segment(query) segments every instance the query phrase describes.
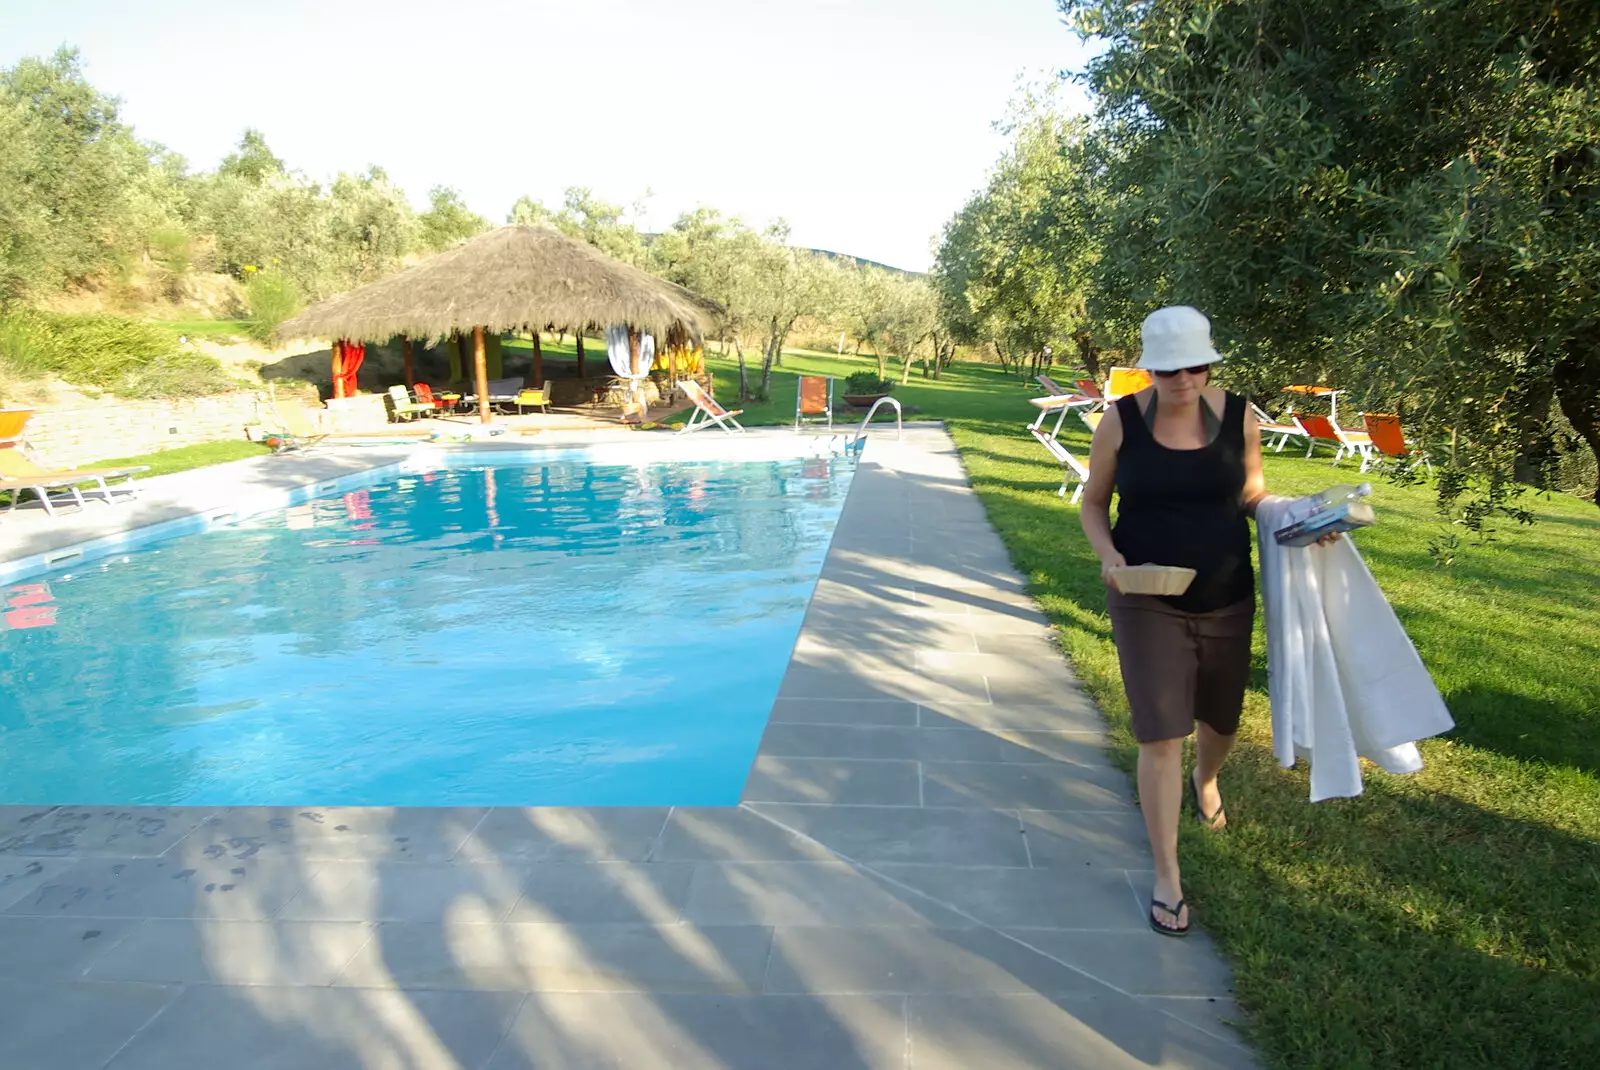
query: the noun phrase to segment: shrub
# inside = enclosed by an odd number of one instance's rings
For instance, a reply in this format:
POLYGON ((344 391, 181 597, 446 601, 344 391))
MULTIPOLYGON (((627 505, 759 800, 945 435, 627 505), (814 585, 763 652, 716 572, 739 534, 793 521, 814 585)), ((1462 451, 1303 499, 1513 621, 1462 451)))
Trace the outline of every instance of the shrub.
POLYGON ((0 375, 13 381, 55 377, 79 387, 103 389, 125 397, 194 396, 236 388, 239 384, 229 377, 215 358, 179 349, 176 332, 160 323, 107 315, 69 315, 23 312, 0 316, 0 375))
POLYGON ((249 316, 246 327, 251 336, 262 342, 270 341, 278 326, 299 311, 302 305, 301 291, 293 279, 277 272, 266 271, 250 274, 245 285, 249 316))
POLYGON ((882 378, 874 371, 861 371, 850 374, 845 381, 845 393, 855 395, 883 394, 891 392, 896 384, 893 380, 882 378))
POLYGON ((12 378, 39 378, 57 373, 62 359, 58 341, 42 318, 28 313, 17 313, 0 317, 0 366, 12 378))

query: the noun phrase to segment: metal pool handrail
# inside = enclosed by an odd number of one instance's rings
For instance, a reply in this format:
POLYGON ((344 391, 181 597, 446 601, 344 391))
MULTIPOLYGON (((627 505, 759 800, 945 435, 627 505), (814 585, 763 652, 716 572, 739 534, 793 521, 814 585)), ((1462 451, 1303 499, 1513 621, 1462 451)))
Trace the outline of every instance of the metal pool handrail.
POLYGON ((864 440, 867 428, 880 405, 889 404, 894 408, 896 415, 897 440, 903 438, 903 413, 899 401, 891 396, 886 395, 874 401, 858 430, 856 441, 858 446, 864 440))

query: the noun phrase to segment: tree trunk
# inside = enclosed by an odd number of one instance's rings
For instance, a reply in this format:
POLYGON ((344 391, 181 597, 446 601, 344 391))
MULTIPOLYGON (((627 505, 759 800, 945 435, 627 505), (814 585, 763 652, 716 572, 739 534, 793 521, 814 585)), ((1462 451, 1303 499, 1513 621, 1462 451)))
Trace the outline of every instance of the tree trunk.
POLYGON ((401 337, 404 367, 404 379, 408 390, 415 387, 415 379, 412 342, 407 335, 401 337))
POLYGON ((913 359, 912 354, 914 347, 908 347, 903 357, 903 363, 901 377, 901 385, 909 383, 910 375, 910 371, 913 359))
POLYGON ((887 378, 887 359, 874 341, 873 348, 877 363, 878 376, 880 380, 887 378))
MULTIPOLYGON (((1590 329, 1583 335, 1569 342, 1553 370, 1557 396, 1562 412, 1600 463, 1600 329, 1590 329)), ((1596 505, 1600 507, 1600 480, 1598 480, 1593 499, 1596 505)))
POLYGON ((1098 382, 1100 375, 1099 349, 1094 343, 1092 333, 1086 329, 1080 329, 1074 336, 1078 348, 1080 360, 1091 378, 1098 382))
POLYGON ((483 328, 479 326, 473 328, 473 368, 479 402, 480 422, 487 424, 492 419, 488 394, 488 380, 484 333, 483 328))
POLYGON ((743 402, 751 399, 746 361, 739 337, 736 333, 733 338, 738 368, 738 401, 743 402))
POLYGON ((1004 373, 1009 374, 1011 370, 1011 363, 1009 354, 1006 348, 998 341, 992 341, 992 345, 995 351, 1004 373))
POLYGON ((641 361, 640 334, 631 324, 627 326, 629 350, 629 370, 635 378, 630 381, 630 391, 624 402, 621 417, 622 422, 626 423, 634 411, 638 411, 641 422, 644 416, 644 410, 642 386, 637 377, 641 374, 641 361))
POLYGON ((781 353, 781 349, 789 328, 783 325, 779 318, 775 316, 769 321, 768 336, 763 354, 761 382, 756 399, 763 402, 770 399, 770 383, 772 369, 781 353))
POLYGON ((1531 355, 1516 376, 1512 397, 1512 418, 1517 430, 1517 453, 1513 463, 1513 476, 1517 482, 1541 489, 1545 488, 1555 452, 1550 421, 1555 385, 1548 368, 1536 355, 1531 355))

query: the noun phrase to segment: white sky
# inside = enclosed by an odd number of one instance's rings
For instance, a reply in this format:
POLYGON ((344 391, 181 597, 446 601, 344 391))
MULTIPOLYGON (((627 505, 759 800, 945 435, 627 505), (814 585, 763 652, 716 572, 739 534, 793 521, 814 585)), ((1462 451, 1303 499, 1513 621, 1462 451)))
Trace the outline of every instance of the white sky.
POLYGON ((210 168, 254 125, 287 163, 319 179, 378 163, 420 207, 433 184, 456 186, 471 207, 498 224, 523 192, 557 206, 565 186, 586 185, 606 200, 628 205, 652 189, 640 226, 660 230, 684 210, 705 203, 759 226, 783 215, 797 244, 833 249, 920 271, 928 266, 932 236, 986 176, 1004 141, 993 129, 1022 76, 1034 80, 1081 65, 1085 49, 1060 22, 1052 0, 523 0, 386 0, 0 0, 0 67, 67 43, 80 47, 91 83, 124 99, 124 116, 142 136, 180 152, 197 168, 210 168))

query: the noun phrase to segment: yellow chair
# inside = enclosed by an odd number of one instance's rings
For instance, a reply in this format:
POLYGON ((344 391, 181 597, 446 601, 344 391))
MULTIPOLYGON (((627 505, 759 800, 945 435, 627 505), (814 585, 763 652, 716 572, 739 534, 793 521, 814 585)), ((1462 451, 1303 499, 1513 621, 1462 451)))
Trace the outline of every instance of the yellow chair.
POLYGON ((547 381, 538 389, 526 388, 522 389, 514 401, 520 416, 526 408, 540 408, 543 412, 548 413, 549 399, 549 385, 547 381))

